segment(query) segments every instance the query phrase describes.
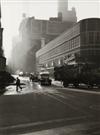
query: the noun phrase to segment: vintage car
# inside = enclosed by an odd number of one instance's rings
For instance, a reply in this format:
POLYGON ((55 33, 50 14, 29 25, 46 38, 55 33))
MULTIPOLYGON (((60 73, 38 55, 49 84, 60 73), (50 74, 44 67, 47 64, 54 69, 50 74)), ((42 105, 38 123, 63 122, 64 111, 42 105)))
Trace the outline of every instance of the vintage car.
POLYGON ((49 72, 46 71, 44 72, 45 71, 39 73, 39 78, 38 76, 40 84, 43 85, 51 85, 52 80, 49 78, 49 72))

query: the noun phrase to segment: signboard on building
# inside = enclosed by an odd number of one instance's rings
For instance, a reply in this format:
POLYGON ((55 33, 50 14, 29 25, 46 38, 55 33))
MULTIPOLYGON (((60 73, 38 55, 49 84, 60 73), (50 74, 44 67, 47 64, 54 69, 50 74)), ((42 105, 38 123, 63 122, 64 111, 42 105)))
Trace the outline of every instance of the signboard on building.
POLYGON ((71 54, 64 57, 64 63, 67 64, 75 64, 76 63, 75 58, 75 54, 71 54))

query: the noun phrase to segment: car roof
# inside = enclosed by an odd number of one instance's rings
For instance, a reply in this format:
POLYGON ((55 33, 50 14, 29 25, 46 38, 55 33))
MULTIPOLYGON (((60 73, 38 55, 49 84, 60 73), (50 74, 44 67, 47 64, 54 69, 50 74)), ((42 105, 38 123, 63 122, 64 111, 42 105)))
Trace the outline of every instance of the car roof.
POLYGON ((40 72, 40 75, 45 74, 49 75, 49 72, 45 71, 46 72, 40 72))

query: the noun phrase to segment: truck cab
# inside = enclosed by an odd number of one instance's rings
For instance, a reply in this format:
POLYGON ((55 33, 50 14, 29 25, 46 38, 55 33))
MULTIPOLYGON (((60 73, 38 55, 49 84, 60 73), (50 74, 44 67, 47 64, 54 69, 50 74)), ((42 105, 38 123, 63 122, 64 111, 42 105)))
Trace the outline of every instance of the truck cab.
POLYGON ((39 75, 39 81, 41 85, 51 85, 52 80, 49 78, 49 72, 40 72, 39 75))

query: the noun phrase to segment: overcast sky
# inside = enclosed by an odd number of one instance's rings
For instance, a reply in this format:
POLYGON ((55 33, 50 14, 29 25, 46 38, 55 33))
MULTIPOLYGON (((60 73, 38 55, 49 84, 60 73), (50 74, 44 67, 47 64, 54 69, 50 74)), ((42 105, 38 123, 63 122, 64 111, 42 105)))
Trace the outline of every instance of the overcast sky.
MULTIPOLYGON (((18 31, 19 24, 22 19, 22 14, 25 13, 28 15, 26 16, 35 16, 35 18, 42 19, 48 19, 50 17, 56 17, 57 15, 57 0, 1 0, 2 2, 2 20, 4 31, 4 40, 3 44, 4 44, 5 53, 6 57, 9 57, 11 48, 11 42, 12 36, 16 35, 18 31)), ((73 7, 77 8, 76 9, 76 10, 78 21, 85 18, 94 17, 100 17, 100 0, 69 0, 69 10, 73 7)))

